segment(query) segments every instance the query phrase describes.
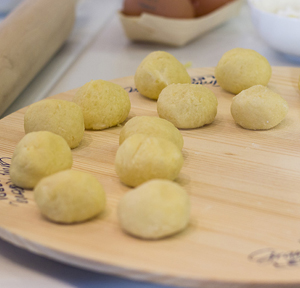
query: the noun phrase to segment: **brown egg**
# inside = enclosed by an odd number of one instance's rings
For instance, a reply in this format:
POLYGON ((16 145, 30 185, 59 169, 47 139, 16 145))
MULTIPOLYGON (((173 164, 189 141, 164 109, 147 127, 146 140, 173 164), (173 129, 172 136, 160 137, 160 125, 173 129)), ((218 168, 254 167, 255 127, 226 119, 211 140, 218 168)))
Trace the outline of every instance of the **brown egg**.
POLYGON ((157 0, 153 1, 149 0, 125 0, 123 4, 123 13, 127 15, 137 16, 144 12, 161 16, 173 18, 192 18, 196 15, 191 0, 157 0))
POLYGON ((197 17, 205 15, 230 2, 235 1, 233 0, 190 0, 194 7, 195 11, 195 16, 197 17))

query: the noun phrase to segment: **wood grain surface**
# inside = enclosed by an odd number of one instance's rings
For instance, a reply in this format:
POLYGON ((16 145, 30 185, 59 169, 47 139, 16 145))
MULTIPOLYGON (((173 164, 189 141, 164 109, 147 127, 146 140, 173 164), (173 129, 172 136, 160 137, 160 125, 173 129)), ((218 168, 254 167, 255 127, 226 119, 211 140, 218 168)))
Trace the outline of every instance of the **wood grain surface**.
MULTIPOLYGON (((120 183, 114 169, 114 160, 118 145, 118 138, 121 127, 116 127, 101 131, 86 131, 81 145, 72 151, 74 159, 73 169, 84 171, 95 175, 103 185, 107 194, 107 208, 100 216, 88 222, 72 225, 60 225, 52 223, 41 216, 33 200, 32 191, 18 188, 11 185, 8 173, 10 160, 16 144, 24 135, 23 120, 26 107, 2 119, 0 125, 0 236, 12 243, 44 256, 87 269, 125 276, 129 278, 185 287, 300 287, 300 97, 297 85, 300 68, 274 67, 269 87, 282 95, 289 103, 289 111, 285 120, 273 129, 265 131, 252 131, 244 129, 235 124, 230 113, 230 106, 233 95, 222 90, 215 81, 213 68, 190 69, 189 73, 197 83, 202 83, 215 93, 219 102, 217 117, 212 124, 197 129, 181 130, 185 142, 183 152, 185 162, 177 182, 185 188, 190 196, 192 206, 190 224, 184 232, 158 241, 147 241, 134 238, 124 233, 119 227, 116 210, 119 200, 130 188, 120 183)), ((133 76, 112 81, 124 87, 129 93, 132 105, 129 118, 138 115, 157 115, 155 102, 144 97, 135 91, 133 76)), ((75 89, 52 97, 71 101, 75 89)))

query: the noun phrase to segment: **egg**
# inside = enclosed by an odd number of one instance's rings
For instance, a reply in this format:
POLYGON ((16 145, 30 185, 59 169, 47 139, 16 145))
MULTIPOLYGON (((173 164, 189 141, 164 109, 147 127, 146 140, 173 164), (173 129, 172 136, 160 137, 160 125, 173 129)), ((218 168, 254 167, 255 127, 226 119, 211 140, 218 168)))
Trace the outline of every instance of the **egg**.
POLYGON ((123 3, 123 13, 126 15, 135 16, 139 16, 144 12, 161 16, 172 18, 190 18, 202 16, 207 14, 234 0, 176 0, 158 0, 154 1, 144 0, 125 0, 123 3))
POLYGON ((159 0, 155 1, 143 0, 125 0, 123 3, 123 12, 125 15, 138 16, 144 12, 161 16, 172 18, 193 18, 195 15, 195 13, 191 0, 159 0))
POLYGON ((205 15, 214 11, 215 10, 228 3, 233 1, 235 0, 194 0, 190 0, 193 5, 195 12, 195 16, 197 17, 205 15))

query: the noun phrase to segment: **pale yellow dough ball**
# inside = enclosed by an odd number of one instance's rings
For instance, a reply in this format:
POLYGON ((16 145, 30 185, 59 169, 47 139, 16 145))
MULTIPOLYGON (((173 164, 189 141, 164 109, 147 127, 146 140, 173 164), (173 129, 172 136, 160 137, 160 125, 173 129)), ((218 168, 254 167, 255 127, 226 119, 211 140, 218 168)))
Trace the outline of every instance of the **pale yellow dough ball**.
POLYGON ((92 80, 81 87, 76 93, 73 100, 76 103, 82 108, 84 119, 85 129, 100 130, 115 126, 125 121, 130 111, 131 105, 128 93, 120 85, 102 80, 92 80))
POLYGON ((28 108, 25 114, 24 119, 24 125, 25 133, 36 131, 49 131, 59 135, 63 137, 67 142, 71 148, 77 147, 80 143, 83 137, 85 128, 84 123, 83 114, 81 109, 78 105, 73 102, 55 99, 46 99, 33 104, 28 108))
POLYGON ((185 68, 174 56, 169 53, 162 51, 155 51, 146 56, 138 67, 135 74, 134 79, 137 90, 143 95, 151 99, 158 99, 160 92, 168 85, 175 83, 191 83, 191 79, 185 68))
POLYGON ((278 94, 266 87, 261 85, 257 85, 243 91, 233 98, 231 106, 231 113, 236 123, 243 127, 247 129, 258 130, 269 129, 274 127, 280 123, 285 117, 288 111, 288 103, 278 94))
POLYGON ((43 178, 57 172, 71 168, 73 160, 71 150, 64 138, 58 135, 48 131, 39 131, 37 132, 31 132, 25 135, 17 145, 13 154, 10 167, 10 173, 11 181, 16 185, 23 188, 31 189, 43 178))
POLYGON ((118 149, 115 159, 115 166, 116 172, 122 182, 129 186, 135 187, 149 180, 157 178, 173 180, 178 176, 183 164, 183 157, 179 148, 172 142, 163 138, 155 137, 142 134, 134 134, 125 140, 118 149))
POLYGON ((160 117, 172 122, 177 128, 196 128, 213 122, 217 113, 218 102, 214 93, 209 89, 201 85, 195 84, 172 84, 163 89, 157 102, 157 111, 160 117))
POLYGON ((94 176, 83 172, 72 170, 65 170, 42 179, 36 186, 34 190, 34 198, 41 212, 44 216, 52 221, 66 224, 85 221, 96 216, 104 210, 106 202, 106 196, 103 187, 94 176))
POLYGON ((190 215, 190 205, 188 196, 185 190, 178 184, 168 180, 155 179, 147 182, 128 192, 120 200, 118 208, 118 215, 120 224, 123 230, 130 234, 143 239, 157 239, 172 235, 181 231, 187 227, 190 215))
POLYGON ((152 136, 164 138, 171 141, 179 147, 180 151, 183 147, 183 138, 181 134, 177 128, 170 122, 164 119, 158 117, 152 116, 137 116, 132 118, 125 124, 120 133, 119 138, 119 143, 120 145, 129 137, 135 134, 146 134, 152 136))
POLYGON ((271 66, 266 58, 257 52, 251 49, 236 48, 226 52, 221 58, 217 65, 215 69, 215 75, 217 82, 223 89, 232 93, 237 94, 246 89, 252 86, 257 85, 262 85, 266 86, 270 79, 272 72, 271 66))

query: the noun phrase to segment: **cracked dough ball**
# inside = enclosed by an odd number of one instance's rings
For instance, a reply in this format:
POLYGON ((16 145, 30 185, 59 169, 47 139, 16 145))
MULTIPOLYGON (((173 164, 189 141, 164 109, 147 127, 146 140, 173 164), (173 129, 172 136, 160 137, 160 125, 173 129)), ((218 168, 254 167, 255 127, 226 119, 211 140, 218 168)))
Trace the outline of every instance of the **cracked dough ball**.
POLYGON ((270 79, 272 72, 271 66, 266 58, 257 52, 251 49, 236 48, 226 52, 221 58, 217 65, 215 69, 215 75, 217 82, 223 89, 232 93, 237 94, 246 89, 252 86, 257 85, 262 85, 266 86, 270 79))
POLYGON ((166 87, 161 93, 157 102, 157 111, 160 117, 172 122, 177 128, 196 128, 213 122, 217 113, 218 102, 214 93, 204 86, 196 84, 173 84, 166 87))
POLYGON ((25 114, 24 119, 24 126, 26 134, 30 132, 37 131, 49 131, 59 135, 63 137, 67 142, 70 148, 74 148, 79 145, 83 137, 85 128, 84 123, 83 114, 81 108, 76 104, 72 102, 62 100, 54 99, 46 99, 33 104, 28 108, 25 114))
POLYGON ((233 98, 231 106, 231 113, 236 123, 243 127, 247 129, 258 130, 269 129, 274 127, 280 123, 285 117, 288 111, 288 105, 286 101, 278 94, 266 87, 261 85, 257 85, 243 91, 233 98))
POLYGON ((149 54, 141 63, 138 67, 135 74, 134 79, 137 90, 143 95, 151 99, 158 99, 160 92, 168 85, 175 83, 191 83, 191 79, 184 66, 172 55, 166 52, 162 51, 156 51, 149 54))
POLYGON ((183 147, 183 138, 181 134, 177 128, 170 122, 164 119, 158 117, 150 116, 137 116, 132 118, 125 124, 120 133, 119 140, 120 145, 129 137, 135 134, 146 134, 152 136, 164 138, 171 141, 179 147, 180 151, 183 147))
POLYGON ((18 186, 24 188, 31 189, 43 178, 57 172, 71 168, 73 160, 71 150, 64 138, 58 135, 48 131, 39 131, 37 132, 31 132, 25 135, 16 146, 11 162, 10 169, 10 176, 13 183, 18 186))
POLYGON ((71 170, 66 170, 52 175, 42 179, 36 186, 34 190, 34 198, 42 214, 47 218, 55 222, 64 223, 72 223, 84 221, 96 216, 105 209, 106 197, 103 187, 95 177, 87 173, 71 170))
POLYGON ((183 157, 179 148, 172 142, 163 138, 155 137, 142 134, 134 134, 125 140, 118 149, 115 160, 115 166, 116 172, 122 182, 129 186, 135 187, 149 180, 157 178, 173 180, 178 176, 183 164, 183 157))
POLYGON ((118 216, 122 229, 128 233, 137 237, 147 239, 157 239, 172 235, 181 231, 186 227, 189 221, 190 207, 188 195, 184 189, 178 184, 168 180, 155 179, 147 182, 128 192, 120 200, 118 208, 118 216))
POLYGON ((118 125, 126 119, 130 111, 131 105, 128 93, 120 85, 102 80, 92 80, 81 87, 76 93, 73 100, 76 103, 82 108, 84 118, 85 128, 95 130, 101 130, 118 125))

